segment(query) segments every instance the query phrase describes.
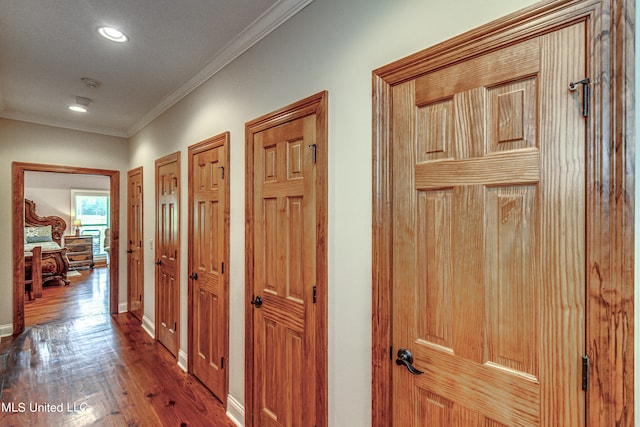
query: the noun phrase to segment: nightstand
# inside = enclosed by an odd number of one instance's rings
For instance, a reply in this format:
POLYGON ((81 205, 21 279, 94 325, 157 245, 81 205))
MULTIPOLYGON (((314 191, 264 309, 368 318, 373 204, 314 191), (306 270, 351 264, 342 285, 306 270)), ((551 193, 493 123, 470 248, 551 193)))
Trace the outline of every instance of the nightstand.
POLYGON ((93 248, 93 236, 88 235, 86 236, 64 236, 65 246, 68 250, 67 255, 69 262, 69 270, 75 270, 83 268, 87 268, 94 269, 93 248))

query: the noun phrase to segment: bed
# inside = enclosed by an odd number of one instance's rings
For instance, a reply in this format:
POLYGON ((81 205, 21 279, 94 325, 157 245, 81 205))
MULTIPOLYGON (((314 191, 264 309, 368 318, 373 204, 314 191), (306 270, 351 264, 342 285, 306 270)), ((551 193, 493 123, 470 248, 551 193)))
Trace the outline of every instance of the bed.
MULTIPOLYGON (((37 280, 33 283, 54 284, 54 283, 68 285, 67 273, 69 268, 69 262, 67 256, 67 249, 61 246, 62 237, 66 228, 65 220, 57 216, 50 216, 42 217, 36 214, 36 203, 25 198, 25 220, 24 243, 25 265, 25 279, 34 281, 32 275, 34 263, 34 254, 33 250, 36 246, 41 248, 40 262, 42 281, 37 280)), ((36 298, 41 296, 41 289, 33 289, 36 298)))

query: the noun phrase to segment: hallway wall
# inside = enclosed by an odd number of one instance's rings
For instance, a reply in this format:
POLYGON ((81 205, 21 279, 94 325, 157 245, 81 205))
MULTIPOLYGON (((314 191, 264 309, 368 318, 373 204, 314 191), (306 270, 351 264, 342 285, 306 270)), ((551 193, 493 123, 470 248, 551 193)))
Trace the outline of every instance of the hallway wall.
POLYGON ((244 124, 250 120, 320 91, 329 90, 329 297, 329 426, 371 426, 371 258, 372 70, 533 3, 529 0, 476 2, 472 0, 459 0, 453 8, 449 2, 417 0, 316 0, 282 26, 131 138, 129 168, 144 166, 145 216, 145 319, 154 322, 154 270, 152 244, 155 226, 154 193, 154 159, 176 151, 182 152, 181 249, 181 350, 187 351, 187 178, 186 147, 227 130, 231 133, 230 183, 231 187, 230 346, 230 411, 241 418, 244 401, 244 144, 244 124))

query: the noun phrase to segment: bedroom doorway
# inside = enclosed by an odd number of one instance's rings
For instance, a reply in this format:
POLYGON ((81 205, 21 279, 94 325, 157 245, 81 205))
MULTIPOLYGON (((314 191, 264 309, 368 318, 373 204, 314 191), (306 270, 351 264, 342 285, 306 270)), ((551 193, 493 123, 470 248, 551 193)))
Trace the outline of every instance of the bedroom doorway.
POLYGON ((118 312, 119 238, 119 171, 102 169, 29 163, 13 162, 12 167, 13 191, 12 203, 13 233, 13 285, 14 292, 13 303, 13 334, 17 335, 24 331, 25 324, 24 307, 24 258, 23 254, 24 226, 24 195, 25 172, 29 171, 40 172, 98 175, 109 177, 109 191, 111 202, 110 208, 111 226, 111 241, 109 279, 109 312, 113 314, 118 312))

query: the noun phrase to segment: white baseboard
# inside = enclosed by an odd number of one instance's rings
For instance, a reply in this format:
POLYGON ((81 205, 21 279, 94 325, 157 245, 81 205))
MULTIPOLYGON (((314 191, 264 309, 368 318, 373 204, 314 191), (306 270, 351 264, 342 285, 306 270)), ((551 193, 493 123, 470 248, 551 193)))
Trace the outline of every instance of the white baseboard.
POLYGON ((180 349, 178 355, 178 361, 177 365, 185 372, 189 371, 188 370, 188 357, 187 353, 180 349))
POLYGON ((155 339, 155 326, 154 322, 150 320, 147 316, 143 315, 142 322, 142 327, 151 337, 155 339))
POLYGON ((118 313, 124 313, 128 311, 127 302, 120 302, 118 308, 118 313))
POLYGON ((236 426, 240 427, 244 427, 245 411, 243 405, 238 402, 233 396, 229 395, 227 397, 227 410, 226 415, 236 426))
POLYGON ((0 325, 0 337, 10 336, 13 335, 13 324, 7 324, 3 325, 0 325))

